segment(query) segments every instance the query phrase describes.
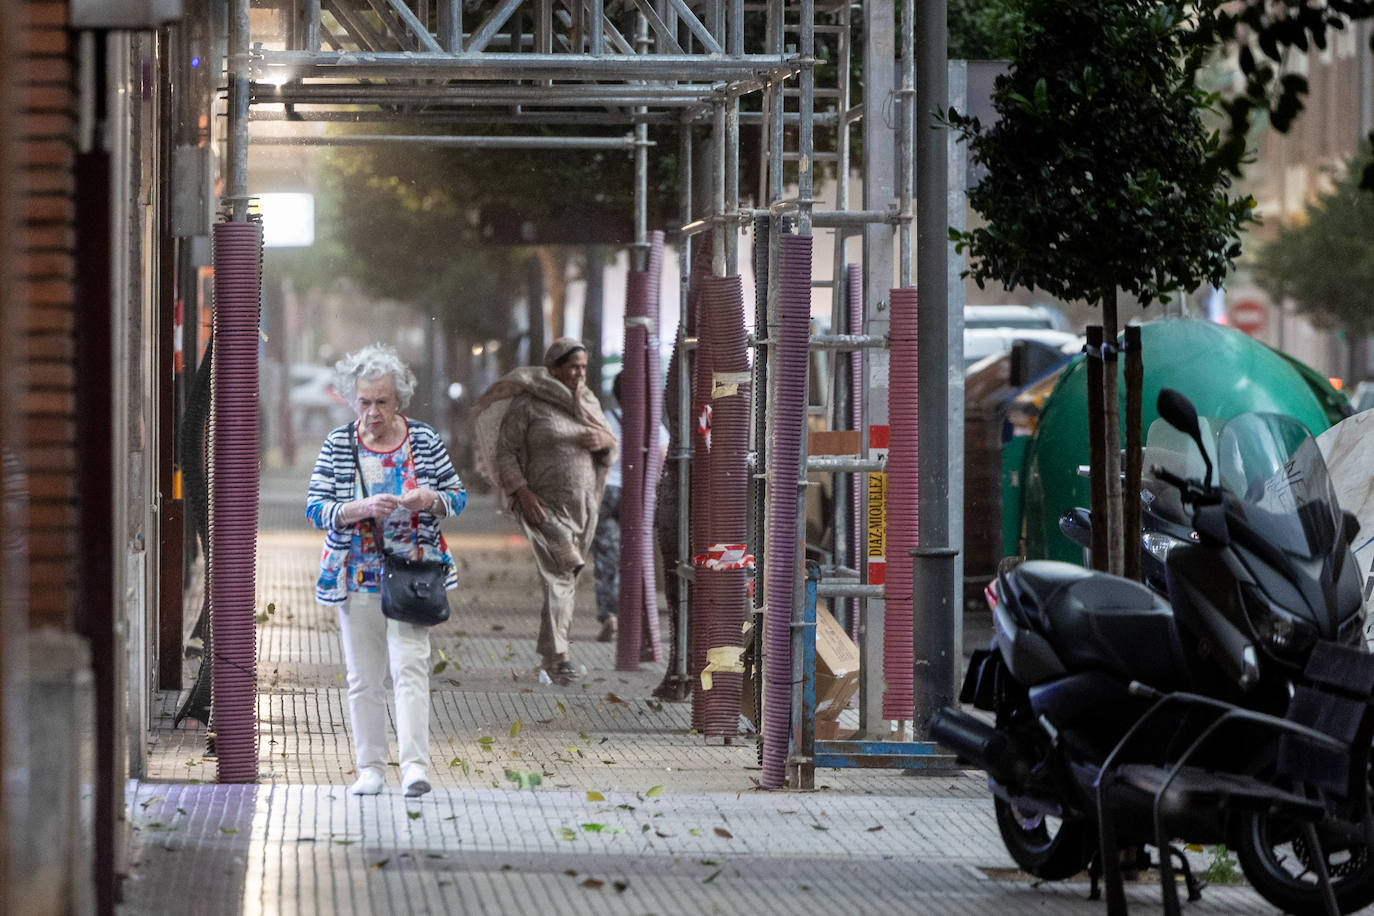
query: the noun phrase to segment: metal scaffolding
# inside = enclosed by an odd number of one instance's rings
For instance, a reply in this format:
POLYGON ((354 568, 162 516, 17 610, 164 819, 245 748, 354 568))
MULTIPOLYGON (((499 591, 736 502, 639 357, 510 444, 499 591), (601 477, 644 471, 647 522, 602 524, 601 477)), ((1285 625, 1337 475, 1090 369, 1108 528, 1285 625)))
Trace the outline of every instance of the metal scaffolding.
MULTIPOLYGON (((889 290, 911 284, 915 146, 915 25, 910 2, 897 29, 893 1, 778 0, 553 0, 231 0, 230 21, 254 23, 253 41, 231 48, 227 202, 240 220, 246 203, 247 144, 346 144, 411 143, 492 148, 627 149, 635 156, 634 268, 642 269, 646 250, 648 127, 675 126, 680 130, 682 223, 677 232, 684 300, 692 245, 711 228, 713 273, 736 274, 741 232, 767 224, 770 265, 775 265, 783 225, 800 235, 832 232, 834 271, 812 285, 831 288, 831 333, 813 336, 812 350, 862 360, 865 395, 859 417, 831 359, 824 414, 831 429, 859 426, 862 444, 856 457, 807 457, 804 443, 799 468, 773 468, 765 451, 764 410, 754 410, 755 486, 797 487, 798 539, 805 539, 806 472, 863 474, 883 466, 868 454, 868 428, 887 422, 886 347, 889 290), (417 125, 504 125, 505 135, 394 136, 344 131, 383 122, 417 125), (847 240, 862 238, 863 318, 861 333, 845 332, 847 240), (325 137, 252 137, 249 123, 287 120, 341 125, 325 137), (813 186, 818 162, 835 169, 834 209, 817 209, 813 186), (863 206, 851 208, 853 130, 862 130, 863 206), (759 174, 741 181, 741 133, 756 130, 759 174), (693 184, 694 146, 702 134, 709 136, 709 175, 693 184), (865 62, 862 104, 852 105, 851 62, 859 47, 865 62), (862 34, 853 36, 854 10, 862 7, 862 34), (567 127, 552 137, 541 128, 567 127)), ((858 598, 865 677, 860 690, 861 738, 887 738, 892 723, 880 720, 883 588, 867 584, 865 564, 848 552, 849 533, 861 520, 837 497, 836 553, 820 592, 858 598)), ((777 283, 770 267, 767 297, 756 321, 754 397, 774 400, 767 328, 777 311, 777 283)), ((809 785, 813 763, 810 746, 797 749, 788 768, 795 785, 809 785)), ((795 629, 805 628, 803 576, 798 572, 792 601, 795 629)), ((942 374, 949 362, 944 341, 931 340, 931 371, 942 374)), ((686 455, 678 455, 683 541, 686 545, 686 455)), ((932 185, 933 223, 945 220, 945 195, 932 185)), ((943 275, 947 257, 942 233, 930 261, 943 275)), ((761 556, 762 518, 753 520, 754 553, 761 556)), ((680 352, 690 352, 695 340, 679 338, 680 352)), ((948 443, 947 425, 931 454, 948 443)), ((690 581, 690 566, 681 563, 678 573, 690 581)))

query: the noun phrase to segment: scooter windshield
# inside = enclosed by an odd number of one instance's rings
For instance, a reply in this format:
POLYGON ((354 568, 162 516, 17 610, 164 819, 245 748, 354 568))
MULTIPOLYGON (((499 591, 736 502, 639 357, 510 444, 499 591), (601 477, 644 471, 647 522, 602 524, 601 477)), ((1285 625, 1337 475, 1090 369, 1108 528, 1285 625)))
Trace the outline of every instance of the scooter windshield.
POLYGON ((1290 417, 1266 413, 1247 413, 1228 420, 1220 430, 1217 442, 1218 474, 1219 483, 1240 500, 1238 521, 1271 545, 1306 560, 1324 556, 1333 549, 1342 523, 1335 492, 1320 450, 1304 424, 1290 417))

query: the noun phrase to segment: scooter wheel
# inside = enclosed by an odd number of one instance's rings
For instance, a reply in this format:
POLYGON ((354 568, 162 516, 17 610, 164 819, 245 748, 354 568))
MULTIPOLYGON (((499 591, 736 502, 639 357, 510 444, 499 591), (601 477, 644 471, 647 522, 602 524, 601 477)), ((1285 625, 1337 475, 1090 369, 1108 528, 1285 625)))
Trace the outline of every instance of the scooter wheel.
POLYGON ((1081 818, 1062 820, 1039 815, 1025 816, 1001 798, 994 798, 997 823, 1007 850, 1023 871, 1042 880, 1064 880, 1085 870, 1095 850, 1096 836, 1091 823, 1081 818))
MULTIPOLYGON (((1305 840, 1299 824, 1288 819, 1247 813, 1240 820, 1236 844, 1237 857, 1247 880, 1261 896, 1285 912, 1297 916, 1322 916, 1326 912, 1312 865, 1313 851, 1305 840)), ((1364 844, 1322 835, 1321 839, 1327 867, 1340 913, 1352 913, 1374 902, 1374 850, 1364 844)))

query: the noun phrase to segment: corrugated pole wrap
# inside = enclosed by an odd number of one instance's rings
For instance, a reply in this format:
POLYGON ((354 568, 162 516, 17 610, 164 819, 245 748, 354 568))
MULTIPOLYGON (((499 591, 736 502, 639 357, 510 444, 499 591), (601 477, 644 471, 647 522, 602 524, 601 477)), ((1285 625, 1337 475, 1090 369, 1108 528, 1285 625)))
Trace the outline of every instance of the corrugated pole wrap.
MULTIPOLYGON (((691 490, 689 504, 691 538, 689 557, 694 558, 705 554, 709 547, 711 436, 711 414, 710 395, 712 386, 713 348, 702 319, 702 288, 710 274, 709 259, 704 273, 693 272, 691 298, 696 299, 692 310, 696 317, 697 344, 693 366, 691 424, 692 459, 691 464, 691 490)), ((689 601, 689 674, 692 684, 692 726, 700 732, 705 730, 705 709, 699 676, 706 664, 709 601, 703 593, 703 582, 694 576, 689 601)))
POLYGON ((663 234, 656 231, 650 235, 646 271, 630 271, 627 287, 624 378, 622 384, 622 476, 620 580, 617 670, 637 671, 646 637, 654 660, 660 657, 653 546, 654 484, 662 467, 655 446, 661 406, 658 340, 654 327, 657 317, 663 234))
POLYGON ((706 664, 700 677, 705 703, 705 736, 730 739, 737 734, 743 681, 742 638, 749 607, 748 584, 754 559, 748 555, 749 489, 750 373, 743 317, 743 291, 741 277, 708 277, 702 294, 703 322, 712 341, 713 363, 709 546, 706 556, 697 558, 696 575, 708 596, 706 664))
MULTIPOLYGON (((864 536, 867 527, 862 508, 862 489, 864 474, 848 474, 852 510, 847 559, 852 567, 860 570, 864 569, 864 536)), ((846 275, 847 295, 846 301, 848 322, 846 333, 853 335, 863 334, 863 274, 861 265, 849 264, 846 275)), ((850 399, 849 430, 862 432, 863 408, 863 357, 858 351, 847 354, 849 374, 850 399)), ((849 598, 848 632, 855 642, 859 644, 860 602, 858 598, 849 598)))
POLYGON ((620 570, 618 604, 617 670, 638 671, 645 600, 641 570, 641 544, 647 534, 643 529, 644 465, 643 431, 645 423, 645 379, 647 372, 647 332, 644 318, 645 302, 649 296, 650 277, 646 271, 632 270, 628 273, 621 392, 621 449, 622 489, 619 513, 621 532, 619 564, 620 570))
POLYGON ((644 603, 645 648, 653 661, 658 662, 663 659, 659 621, 653 533, 655 529, 657 487, 663 468, 665 456, 659 445, 659 433, 663 420, 663 371, 660 335, 662 268, 664 245, 664 232, 656 230, 650 233, 647 269, 649 288, 645 302, 646 338, 646 384, 644 432, 643 439, 646 456, 643 486, 644 496, 641 504, 643 537, 640 543, 640 575, 643 585, 644 603))
POLYGON ((262 263, 262 225, 248 219, 247 164, 250 67, 249 0, 233 0, 229 17, 229 128, 227 136, 227 193, 224 200, 232 220, 215 225, 212 234, 214 278, 213 322, 214 343, 210 461, 209 556, 211 683, 211 728, 217 760, 217 780, 223 783, 253 783, 259 774, 256 720, 256 549, 259 479, 258 356, 262 263))
POLYGON ((889 404, 890 434, 887 466, 885 619, 884 624, 883 670, 886 688, 882 705, 882 718, 901 721, 910 720, 913 710, 913 581, 909 552, 917 546, 919 486, 917 428, 918 361, 917 356, 917 290, 909 287, 891 290, 890 359, 890 395, 889 404))
POLYGON ((219 783, 249 783, 257 780, 255 575, 259 477, 258 380, 258 332, 261 279, 261 224, 256 222, 224 222, 213 227, 214 295, 214 348, 211 510, 210 514, 212 665, 212 718, 219 783))
POLYGON ((792 671, 791 634, 794 594, 804 546, 798 543, 798 487, 801 483, 801 450, 806 421, 810 307, 812 237, 784 233, 779 240, 777 324, 771 329, 775 399, 770 406, 767 507, 768 550, 764 558, 765 604, 765 700, 763 720, 763 788, 778 788, 784 784, 791 726, 792 671))

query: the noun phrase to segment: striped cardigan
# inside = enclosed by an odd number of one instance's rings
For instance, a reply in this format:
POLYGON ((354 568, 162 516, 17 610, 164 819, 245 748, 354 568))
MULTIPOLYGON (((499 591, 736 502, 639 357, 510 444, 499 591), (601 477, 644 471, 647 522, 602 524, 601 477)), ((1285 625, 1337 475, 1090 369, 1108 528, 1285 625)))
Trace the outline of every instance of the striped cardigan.
MULTIPOLYGON (((347 564, 356 525, 339 525, 339 515, 343 505, 361 497, 356 488, 354 454, 349 445, 351 423, 333 430, 326 438, 314 466, 309 485, 305 514, 314 526, 327 532, 315 594, 317 602, 326 605, 340 605, 346 602, 353 571, 342 574, 347 564)), ((426 423, 406 418, 418 486, 436 490, 446 503, 447 515, 456 517, 466 505, 466 491, 437 432, 426 423)), ((450 564, 445 588, 457 588, 456 568, 440 530, 438 518, 428 511, 420 511, 417 537, 421 556, 425 558, 441 558, 450 564)))

